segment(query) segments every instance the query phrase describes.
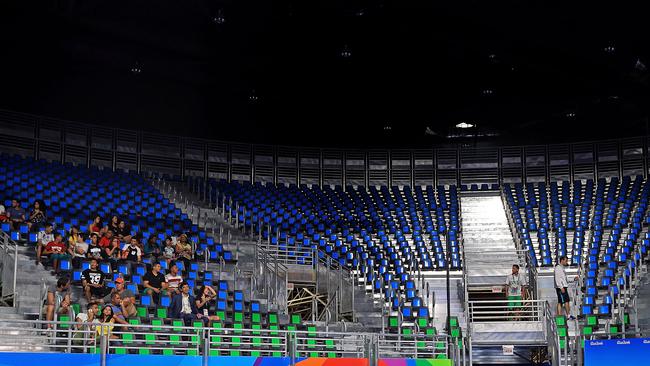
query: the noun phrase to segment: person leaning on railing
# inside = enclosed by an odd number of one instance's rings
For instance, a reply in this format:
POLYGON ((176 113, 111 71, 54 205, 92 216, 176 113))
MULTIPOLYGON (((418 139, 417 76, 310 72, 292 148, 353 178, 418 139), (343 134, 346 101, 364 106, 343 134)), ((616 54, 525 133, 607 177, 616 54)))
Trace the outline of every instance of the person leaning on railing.
MULTIPOLYGON (((46 320, 50 322, 54 320, 54 314, 69 314, 71 311, 70 307, 71 301, 69 292, 70 282, 69 278, 65 277, 61 277, 57 282, 56 286, 48 290, 45 307, 46 320)), ((52 328, 54 324, 47 324, 48 328, 52 328)))

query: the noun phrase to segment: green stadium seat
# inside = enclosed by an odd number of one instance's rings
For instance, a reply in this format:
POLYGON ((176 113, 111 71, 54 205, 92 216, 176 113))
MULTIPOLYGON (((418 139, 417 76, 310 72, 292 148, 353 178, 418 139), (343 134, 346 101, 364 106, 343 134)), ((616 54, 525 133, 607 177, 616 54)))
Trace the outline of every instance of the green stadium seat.
POLYGON ((559 328, 561 326, 565 326, 567 325, 566 321, 566 317, 564 316, 555 316, 556 324, 559 328))
POLYGON ((148 310, 147 308, 142 306, 137 306, 139 307, 136 307, 137 312, 137 316, 141 318, 145 318, 148 317, 148 310))
POLYGON ((397 328, 399 326, 399 322, 398 317, 389 317, 389 327, 393 328, 397 328))

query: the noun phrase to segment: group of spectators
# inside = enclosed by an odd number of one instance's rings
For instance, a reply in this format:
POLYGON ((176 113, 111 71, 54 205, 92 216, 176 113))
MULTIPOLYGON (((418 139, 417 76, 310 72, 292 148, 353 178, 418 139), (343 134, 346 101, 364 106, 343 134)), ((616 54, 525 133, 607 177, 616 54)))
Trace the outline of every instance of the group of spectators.
POLYGON ((143 295, 150 295, 154 304, 160 304, 162 296, 172 296, 168 316, 181 319, 188 323, 198 319, 204 321, 219 320, 218 316, 210 314, 210 308, 218 294, 211 286, 203 286, 196 297, 191 293, 189 284, 183 278, 177 262, 182 261, 185 268, 190 268, 190 263, 194 258, 194 249, 186 234, 165 237, 164 243, 159 243, 157 235, 152 235, 145 240, 141 235, 132 232, 127 222, 114 215, 105 226, 101 217, 97 215, 88 227, 88 233, 85 237, 78 226, 72 226, 65 236, 49 222, 44 201, 35 200, 29 213, 21 206, 20 201, 13 199, 9 209, 0 204, 0 222, 10 224, 12 230, 18 230, 25 223, 31 232, 38 232, 36 243, 36 264, 51 264, 53 275, 60 275, 60 260, 71 260, 75 268, 79 268, 82 262, 89 262, 89 267, 82 272, 81 279, 86 310, 73 315, 69 276, 59 277, 56 285, 48 289, 44 311, 46 320, 53 321, 57 315, 67 314, 74 317, 76 321, 109 336, 114 326, 97 327, 97 323, 115 324, 128 328, 128 319, 137 316, 136 293, 126 287, 125 279, 121 274, 115 279, 113 288, 106 286, 114 274, 101 272, 100 262, 108 262, 112 264, 111 268, 115 271, 118 263, 142 263, 146 257, 152 260, 138 290, 143 295), (166 262, 168 269, 166 275, 162 272, 160 262, 166 262))
MULTIPOLYGON (((128 330, 128 319, 139 316, 136 305, 136 294, 125 286, 125 279, 120 275, 115 281, 113 289, 107 285, 109 276, 100 270, 98 259, 91 259, 89 268, 83 271, 81 277, 84 297, 87 303, 85 312, 74 314, 71 306, 70 281, 69 277, 63 277, 58 280, 57 285, 48 290, 45 310, 46 320, 50 321, 55 320, 55 315, 67 314, 73 315, 77 323, 84 323, 83 327, 91 327, 99 333, 104 332, 109 336, 115 322, 124 331, 128 330), (92 323, 107 323, 112 325, 103 327, 101 331, 97 325, 92 323), (99 306, 103 307, 100 313, 99 306)), ((194 296, 191 292, 190 285, 183 278, 175 261, 171 263, 166 274, 162 272, 160 262, 154 262, 144 276, 141 294, 150 296, 155 304, 160 304, 161 296, 171 296, 171 301, 168 313, 169 318, 182 319, 188 325, 197 320, 205 322, 212 320, 216 321, 220 320, 218 316, 211 313, 217 297, 217 292, 210 286, 205 285, 199 288, 198 295, 194 296)))
POLYGON ((101 217, 97 216, 87 229, 90 233, 85 239, 78 226, 72 226, 64 239, 60 232, 56 231, 51 223, 42 223, 42 230, 38 232, 36 247, 36 263, 43 263, 46 257, 52 262, 53 274, 59 274, 59 262, 63 259, 71 259, 74 266, 78 267, 83 260, 94 259, 98 261, 110 262, 114 267, 118 262, 125 261, 140 263, 146 258, 165 262, 169 265, 173 261, 182 260, 189 269, 189 263, 194 257, 194 249, 186 234, 181 234, 176 237, 170 236, 164 239, 164 245, 159 243, 157 236, 152 235, 144 241, 140 235, 132 233, 127 223, 116 216, 112 217, 108 225, 102 225, 101 217))
POLYGON ((11 207, 7 208, 0 204, 0 222, 7 222, 11 224, 12 230, 19 230, 20 225, 25 223, 31 230, 32 226, 41 224, 47 222, 46 207, 42 200, 37 200, 33 203, 31 211, 27 214, 26 210, 21 207, 20 201, 13 199, 11 202, 11 207))

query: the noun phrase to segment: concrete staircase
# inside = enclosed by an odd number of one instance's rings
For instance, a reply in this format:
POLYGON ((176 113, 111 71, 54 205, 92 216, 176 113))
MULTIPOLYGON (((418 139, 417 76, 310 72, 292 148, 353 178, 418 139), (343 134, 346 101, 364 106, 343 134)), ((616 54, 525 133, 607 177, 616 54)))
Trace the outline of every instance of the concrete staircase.
POLYGON ((650 329, 650 277, 646 274, 641 285, 638 289, 637 296, 637 302, 638 322, 640 330, 646 330, 650 329))
MULTIPOLYGON (((434 324, 437 329, 441 330, 446 328, 447 314, 446 279, 445 273, 433 273, 425 275, 425 284, 428 284, 430 292, 434 294, 435 298, 435 305, 433 310, 434 318, 434 324)), ((464 330, 468 329, 464 311, 464 305, 461 294, 462 288, 462 274, 455 272, 450 275, 450 301, 451 315, 458 317, 460 327, 464 330)))
POLYGON ((50 349, 48 345, 49 339, 41 334, 41 332, 33 328, 27 327, 25 323, 15 322, 11 320, 22 320, 24 317, 17 308, 9 307, 0 307, 0 337, 4 340, 0 345, 0 352, 48 352, 50 349))
MULTIPOLYGON (((18 275, 16 281, 16 295, 17 313, 24 317, 33 319, 38 317, 41 311, 43 290, 44 285, 48 287, 56 284, 57 279, 47 270, 40 264, 35 264, 35 248, 32 246, 26 246, 18 244, 18 259, 17 263, 18 269, 18 275)), ((9 255, 13 258, 13 252, 9 255)))
POLYGON ((469 285, 499 285, 504 283, 506 277, 511 271, 512 263, 519 263, 513 239, 510 231, 503 204, 499 192, 478 194, 474 193, 461 194, 461 214, 463 226, 463 242, 469 285))

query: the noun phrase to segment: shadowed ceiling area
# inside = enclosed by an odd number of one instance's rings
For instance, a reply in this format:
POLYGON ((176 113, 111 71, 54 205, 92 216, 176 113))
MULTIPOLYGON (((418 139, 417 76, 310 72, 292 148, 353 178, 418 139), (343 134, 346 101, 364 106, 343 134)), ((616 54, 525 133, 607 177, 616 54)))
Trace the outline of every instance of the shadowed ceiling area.
POLYGON ((455 143, 472 144, 524 144, 587 140, 646 134, 648 129, 650 34, 645 28, 644 12, 618 4, 606 5, 542 1, 519 2, 383 0, 277 1, 244 0, 128 1, 52 1, 48 5, 31 0, 3 2, 0 6, 2 55, 0 107, 83 122, 234 141, 311 146, 432 146, 455 143), (467 129, 454 128, 461 121, 474 127, 467 129))

